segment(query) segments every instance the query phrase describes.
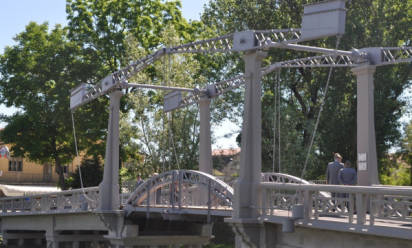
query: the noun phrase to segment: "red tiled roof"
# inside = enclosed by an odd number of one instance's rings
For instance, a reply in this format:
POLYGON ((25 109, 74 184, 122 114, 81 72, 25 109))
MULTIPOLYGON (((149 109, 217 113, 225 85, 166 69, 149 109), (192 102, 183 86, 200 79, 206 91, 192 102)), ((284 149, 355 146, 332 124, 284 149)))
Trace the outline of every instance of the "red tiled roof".
POLYGON ((240 153, 241 148, 232 148, 228 149, 216 149, 212 151, 212 156, 232 156, 237 154, 240 153))

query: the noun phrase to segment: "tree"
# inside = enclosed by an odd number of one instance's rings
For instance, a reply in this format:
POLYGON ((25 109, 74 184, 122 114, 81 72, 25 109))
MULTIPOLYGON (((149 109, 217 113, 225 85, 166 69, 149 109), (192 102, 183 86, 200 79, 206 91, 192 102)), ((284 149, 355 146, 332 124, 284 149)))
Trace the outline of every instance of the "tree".
MULTIPOLYGON (((129 113, 122 115, 121 128, 121 137, 123 149, 136 152, 140 155, 136 158, 126 157, 128 166, 128 173, 124 173, 124 178, 136 178, 137 173, 145 177, 154 173, 172 169, 193 169, 198 167, 198 155, 199 127, 197 106, 191 106, 166 114, 163 110, 163 99, 166 92, 138 89, 127 95, 126 105, 128 105, 129 113), (130 173, 135 174, 130 177, 130 173)), ((131 81, 144 84, 158 84, 169 85, 192 88, 206 84, 204 78, 196 76, 200 67, 199 62, 190 54, 168 56, 165 59, 155 63, 152 68, 136 75, 131 81)), ((180 41, 178 34, 170 24, 161 34, 160 41, 167 46, 176 46, 180 41)), ((137 49, 135 44, 139 42, 132 37, 128 37, 128 55, 131 60, 144 56, 146 52, 142 49, 137 49)))
POLYGON ((409 178, 411 186, 412 184, 412 121, 410 121, 410 123, 405 127, 404 136, 402 140, 401 146, 402 150, 401 152, 403 156, 402 156, 404 160, 408 163, 410 169, 410 173, 409 178))
MULTIPOLYGON (((98 57, 96 62, 105 65, 104 70, 106 74, 115 71, 140 57, 140 55, 151 53, 159 47, 165 45, 162 34, 171 30, 177 34, 175 45, 193 40, 200 34, 199 30, 202 26, 200 22, 195 21, 188 23, 182 16, 180 9, 181 5, 179 1, 174 1, 146 0, 142 1, 132 0, 99 1, 89 0, 68 0, 66 9, 69 32, 69 37, 85 48, 89 48, 97 53, 98 57)), ((134 105, 124 97, 121 103, 121 110, 124 117, 121 121, 120 154, 122 162, 126 164, 141 164, 141 161, 150 161, 146 151, 141 151, 142 144, 134 142, 135 139, 141 139, 147 133, 140 133, 136 127, 127 123, 127 111, 134 105), (143 136, 136 136, 137 132, 143 136)), ((148 79, 152 80, 158 77, 154 67, 150 66, 145 72, 148 79)), ((160 96, 156 96, 157 112, 159 107, 160 96)), ((150 169, 146 166, 143 174, 149 173, 150 169)), ((133 173, 138 173, 132 168, 133 173)))
MULTIPOLYGON (((313 131, 314 124, 324 95, 328 69, 291 69, 281 71, 280 105, 281 119, 281 153, 276 152, 275 157, 280 158, 285 172, 300 175, 313 131)), ((310 163, 306 177, 315 178, 324 174, 325 166, 332 157, 332 152, 342 152, 346 158, 355 161, 356 154, 356 80, 349 69, 335 69, 320 122, 314 145, 310 154, 310 163)), ((339 48, 349 50, 353 47, 394 46, 409 44, 411 21, 409 14, 412 2, 405 0, 398 1, 369 0, 347 2, 346 34, 342 37, 339 48)), ((216 26, 220 34, 249 29, 259 30, 264 29, 299 27, 301 22, 302 8, 307 1, 281 1, 211 0, 205 10, 202 19, 206 26, 216 26)), ((379 159, 383 158, 387 149, 399 140, 398 121, 405 103, 400 97, 403 90, 411 84, 408 79, 411 68, 407 65, 399 65, 378 68, 375 77, 375 122, 378 155, 379 159)), ((275 110, 275 90, 276 75, 272 74, 263 78, 263 103, 266 107, 262 109, 262 168, 269 171, 272 167, 273 117, 275 110)), ((314 54, 282 50, 270 50, 265 63, 309 56, 314 54)), ((307 42, 311 46, 336 47, 336 37, 307 42)), ((243 63, 234 61, 232 65, 232 70, 242 71, 243 63)))
POLYGON ((69 187, 74 188, 81 188, 83 182, 83 187, 89 187, 98 186, 101 181, 102 181, 103 177, 103 167, 98 157, 93 158, 84 158, 81 162, 80 166, 76 168, 75 172, 71 175, 67 183, 69 187), (79 181, 82 180, 82 184, 81 181, 79 181))
POLYGON ((182 16, 180 9, 181 5, 179 1, 143 0, 144 1, 131 0, 116 0, 112 1, 100 0, 67 0, 66 10, 70 35, 73 40, 77 41, 85 47, 89 47, 97 51, 100 62, 108 66, 108 70, 112 72, 118 69, 119 66, 127 64, 130 61, 125 61, 126 53, 126 37, 133 36, 137 41, 137 46, 146 50, 150 50, 159 46, 160 42, 159 38, 161 33, 167 25, 172 25, 180 35, 179 38, 186 40, 193 29, 198 25, 194 21, 190 26, 182 16))
MULTIPOLYGON (((94 63, 95 53, 88 49, 83 49, 73 42, 69 41, 67 35, 67 30, 58 25, 48 33, 48 23, 41 25, 31 22, 22 33, 18 34, 14 40, 18 43, 11 47, 6 47, 4 54, 0 58, 0 103, 16 107, 21 110, 10 117, 2 116, 7 125, 0 135, 3 141, 12 145, 13 156, 27 157, 31 160, 43 163, 49 162, 54 163, 55 169, 59 176, 59 184, 62 189, 66 189, 63 170, 63 166, 74 158, 75 154, 71 117, 69 109, 70 90, 79 84, 99 75, 99 66, 94 63)), ((107 116, 102 104, 96 103, 90 105, 78 114, 80 127, 87 126, 93 121, 93 130, 79 128, 80 144, 79 148, 83 150, 91 139, 94 143, 103 136, 102 127, 98 125, 101 119, 107 116)))

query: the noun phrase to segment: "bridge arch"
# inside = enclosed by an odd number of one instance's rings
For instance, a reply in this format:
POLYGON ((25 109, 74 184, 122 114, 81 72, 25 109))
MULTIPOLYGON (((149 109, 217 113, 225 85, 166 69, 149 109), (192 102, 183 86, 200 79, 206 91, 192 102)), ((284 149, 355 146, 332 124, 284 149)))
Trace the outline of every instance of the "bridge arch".
POLYGON ((208 208, 231 208, 233 204, 233 188, 221 180, 213 176, 203 172, 192 170, 172 170, 152 177, 147 180, 136 188, 134 192, 130 196, 126 202, 127 207, 131 207, 163 205, 169 205, 178 207, 191 206, 208 206, 208 208))
POLYGON ((311 184, 311 183, 301 178, 287 174, 283 173, 269 172, 264 172, 266 173, 262 173, 262 177, 261 181, 264 182, 269 182, 284 183, 288 183, 307 184, 311 184))

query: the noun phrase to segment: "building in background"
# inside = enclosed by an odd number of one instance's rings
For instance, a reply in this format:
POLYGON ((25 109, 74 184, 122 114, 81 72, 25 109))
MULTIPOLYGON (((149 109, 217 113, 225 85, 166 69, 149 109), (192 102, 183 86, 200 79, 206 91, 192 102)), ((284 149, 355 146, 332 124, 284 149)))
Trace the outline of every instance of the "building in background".
MULTIPOLYGON (((17 157, 13 157, 11 153, 9 152, 10 146, 0 141, 0 184, 25 185, 29 184, 32 185, 56 185, 58 180, 58 176, 53 165, 48 163, 42 164, 37 163, 24 158, 17 157)), ((80 158, 76 158, 70 163, 65 166, 65 172, 67 175, 74 172, 80 163, 80 158)))
POLYGON ((232 148, 230 149, 216 149, 212 151, 213 165, 214 170, 213 174, 230 185, 233 186, 234 181, 238 178, 239 174, 240 167, 240 148, 232 148))

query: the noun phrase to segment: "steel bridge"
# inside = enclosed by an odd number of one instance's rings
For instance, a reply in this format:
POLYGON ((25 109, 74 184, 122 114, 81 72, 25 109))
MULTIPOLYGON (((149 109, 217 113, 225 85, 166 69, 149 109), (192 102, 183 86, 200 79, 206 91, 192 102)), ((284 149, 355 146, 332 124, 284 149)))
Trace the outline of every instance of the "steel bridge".
MULTIPOLYGON (((198 247, 208 242, 212 235, 212 225, 232 216, 233 206, 233 188, 215 177, 202 172, 190 170, 172 170, 148 179, 132 192, 122 193, 120 208, 113 214, 118 222, 121 215, 122 223, 114 223, 110 217, 98 208, 99 188, 95 187, 29 196, 4 198, 0 200, 1 217, 3 240, 11 247, 79 247, 83 245, 95 247, 109 247, 114 244, 129 247, 137 247, 171 245, 182 245, 198 247), (118 236, 113 234, 113 229, 119 231, 118 236), (112 225, 120 225, 117 229, 112 225)), ((347 234, 369 235, 377 239, 396 239, 396 243, 412 245, 412 191, 410 187, 317 185, 287 174, 275 173, 262 173, 259 188, 258 224, 276 224, 285 234, 300 228, 337 231, 347 234), (331 193, 336 193, 333 198, 331 193)))
POLYGON ((103 182, 97 187, 22 197, 0 198, 0 213, 3 241, 10 247, 167 247, 172 246, 200 247, 213 237, 213 226, 225 222, 231 226, 234 234, 236 247, 316 248, 329 247, 408 247, 412 247, 412 187, 379 186, 378 176, 374 119, 374 74, 376 67, 412 62, 412 47, 370 47, 346 51, 302 45, 296 43, 335 35, 340 36, 344 33, 345 0, 334 0, 305 6, 301 29, 269 30, 249 30, 173 47, 162 48, 118 71, 112 73, 95 85, 82 84, 71 92, 70 109, 73 110, 103 95, 110 95, 109 119, 103 182), (283 174, 261 172, 261 77, 279 68, 304 68, 308 67, 350 67, 357 80, 357 152, 358 186, 321 185, 311 184, 299 178, 283 174), (198 102, 200 111, 200 144, 199 171, 181 170, 169 171, 151 178, 129 193, 118 185, 119 153, 119 107, 124 88, 148 88, 174 91, 165 101, 165 112, 198 102), (202 89, 192 89, 128 83, 130 78, 166 55, 184 53, 242 53, 245 66, 244 74, 209 85, 202 89), (210 100, 241 85, 245 86, 245 97, 239 177, 233 188, 210 174, 212 170, 210 131, 210 100), (288 49, 317 53, 322 55, 280 62, 261 68, 267 49, 288 49), (189 92, 183 98, 177 91, 189 92))

